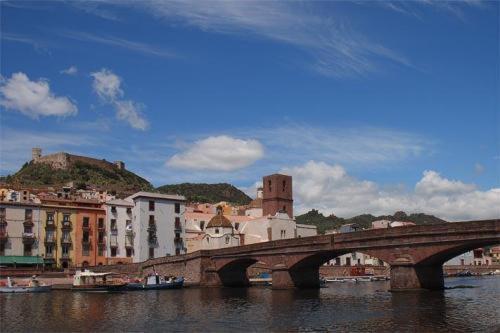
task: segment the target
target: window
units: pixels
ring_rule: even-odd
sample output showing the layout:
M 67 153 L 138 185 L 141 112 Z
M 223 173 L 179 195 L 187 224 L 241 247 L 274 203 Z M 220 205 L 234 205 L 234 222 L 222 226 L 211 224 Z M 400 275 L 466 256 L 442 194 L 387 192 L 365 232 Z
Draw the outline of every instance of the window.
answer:
M 282 211 L 286 213 L 286 206 L 283 206 L 283 210 Z
M 226 235 L 225 239 L 225 243 L 228 244 L 229 244 L 230 239 L 229 235 Z
M 272 184 L 271 180 L 268 180 L 268 189 L 270 192 L 272 188 Z
M 62 254 L 64 255 L 68 255 L 69 253 L 69 246 L 67 245 L 63 245 L 62 248 Z
M 285 192 L 286 188 L 286 182 L 287 181 L 283 180 L 282 185 L 282 191 Z
M 180 249 L 178 248 L 176 248 L 175 253 L 176 255 L 180 255 Z
M 150 215 L 149 218 L 149 225 L 156 223 L 155 222 L 154 215 Z
M 131 248 L 127 248 L 126 251 L 126 255 L 127 257 L 131 257 L 132 255 L 132 249 Z
M 150 247 L 149 250 L 149 258 L 154 258 L 154 253 L 155 251 L 153 250 L 156 250 L 152 247 Z
M 104 220 L 103 218 L 99 218 L 98 221 L 98 228 L 103 229 L 104 227 Z
M 27 220 L 31 220 L 32 218 L 32 209 L 26 209 L 25 212 L 25 219 Z
M 31 256 L 32 254 L 32 245 L 30 244 L 24 244 L 24 256 Z
M 54 218 L 54 213 L 47 213 L 47 222 L 53 222 Z
M 83 232 L 82 242 L 84 243 L 88 243 L 89 241 L 89 232 L 85 231 L 87 232 Z
M 82 248 L 82 255 L 85 256 L 89 256 L 90 252 L 90 244 L 84 244 Z
M 181 226 L 180 217 L 175 217 L 175 228 L 177 229 L 181 229 Z
M 104 247 L 99 246 L 98 249 L 98 256 L 103 256 L 103 251 L 104 253 L 103 248 Z
M 104 232 L 100 231 L 102 232 L 99 232 L 98 237 L 98 243 L 102 244 L 103 242 L 104 244 Z
M 178 213 L 176 214 L 180 213 L 180 203 L 175 203 L 175 213 Z
M 110 247 L 111 257 L 116 257 L 117 253 L 117 249 L 116 247 L 112 247 L 111 249 Z
M 219 233 L 219 229 L 217 227 L 215 230 L 216 235 L 217 234 Z
M 204 230 L 205 225 L 205 221 L 200 221 L 200 229 L 203 230 Z
M 24 233 L 28 233 L 28 234 L 32 233 L 32 226 L 24 226 Z
M 117 230 L 117 226 L 116 219 L 111 219 L 110 222 L 110 228 L 112 231 L 116 231 Z
M 341 265 L 341 259 L 342 258 L 339 257 L 335 258 L 335 265 L 339 265 L 337 266 Z
M 5 245 L 6 244 L 2 243 L 0 245 L 0 255 L 4 256 L 5 254 Z
M 89 228 L 89 217 L 83 217 L 83 228 Z
M 6 214 L 6 210 L 3 206 L 1 209 L 0 207 L 0 216 L 1 218 L 5 218 Z
M 155 209 L 155 202 L 151 200 L 150 202 L 149 200 L 149 211 L 154 211 Z
M 237 221 L 235 224 L 235 230 L 238 230 L 239 228 L 239 224 Z
M 63 214 L 63 222 L 70 222 L 70 215 L 68 214 Z

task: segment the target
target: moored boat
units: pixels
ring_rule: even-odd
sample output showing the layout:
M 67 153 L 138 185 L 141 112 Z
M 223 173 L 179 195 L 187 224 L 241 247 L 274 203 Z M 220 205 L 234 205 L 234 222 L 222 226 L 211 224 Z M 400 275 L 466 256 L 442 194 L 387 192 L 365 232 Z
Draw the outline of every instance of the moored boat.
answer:
M 7 286 L 0 286 L 0 293 L 34 293 L 47 292 L 51 290 L 51 286 L 42 284 L 36 279 L 36 276 L 33 276 L 30 281 L 28 285 L 18 285 L 10 279 L 10 277 L 7 278 Z
M 88 270 L 82 271 L 77 271 L 73 278 L 73 285 L 72 290 L 75 291 L 98 292 L 108 292 L 119 291 L 124 290 L 127 284 L 121 280 L 113 278 L 114 273 L 95 273 Z
M 178 289 L 183 287 L 184 279 L 183 277 L 160 277 L 157 273 L 145 277 L 143 282 L 138 282 L 128 283 L 125 287 L 129 290 L 152 290 L 173 289 Z

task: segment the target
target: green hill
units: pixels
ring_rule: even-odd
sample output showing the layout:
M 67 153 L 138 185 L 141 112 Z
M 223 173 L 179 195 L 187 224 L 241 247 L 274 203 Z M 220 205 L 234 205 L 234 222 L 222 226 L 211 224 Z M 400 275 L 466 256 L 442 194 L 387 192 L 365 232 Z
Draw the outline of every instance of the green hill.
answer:
M 155 190 L 165 194 L 179 194 L 185 196 L 189 202 L 200 202 L 215 203 L 223 201 L 229 202 L 235 204 L 242 205 L 250 203 L 251 198 L 243 192 L 230 184 L 224 183 L 215 184 L 193 183 L 183 183 L 181 184 L 176 184 L 160 186 Z
M 47 186 L 59 187 L 69 182 L 73 182 L 74 186 L 78 188 L 83 188 L 86 186 L 93 186 L 102 189 L 116 192 L 120 198 L 141 190 L 152 190 L 153 186 L 145 179 L 130 171 L 113 167 L 102 167 L 102 165 L 80 161 L 75 161 L 70 163 L 68 167 L 64 169 L 58 169 L 52 168 L 49 164 L 28 162 L 24 164 L 22 168 L 17 172 L 4 178 L 4 181 L 8 184 L 16 186 L 30 186 L 28 187 Z
M 313 209 L 312 210 L 302 215 L 296 216 L 297 223 L 313 225 L 317 226 L 318 229 L 318 233 L 323 234 L 325 230 L 336 229 L 345 224 L 356 223 L 363 229 L 370 228 L 373 221 L 382 220 L 398 221 L 413 222 L 418 225 L 423 224 L 431 224 L 444 223 L 447 222 L 434 216 L 421 213 L 412 214 L 408 215 L 404 212 L 397 212 L 393 215 L 375 216 L 369 214 L 365 214 L 346 219 L 334 216 L 334 215 L 325 216 L 317 210 Z

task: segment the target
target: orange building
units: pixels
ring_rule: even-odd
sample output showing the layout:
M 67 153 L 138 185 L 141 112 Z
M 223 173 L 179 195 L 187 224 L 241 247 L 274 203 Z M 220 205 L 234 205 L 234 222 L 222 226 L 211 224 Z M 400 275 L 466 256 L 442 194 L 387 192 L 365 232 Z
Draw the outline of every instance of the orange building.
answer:
M 105 210 L 100 208 L 99 203 L 94 207 L 82 207 L 78 209 L 75 233 L 75 267 L 81 267 L 101 265 L 106 265 L 106 244 L 105 215 Z

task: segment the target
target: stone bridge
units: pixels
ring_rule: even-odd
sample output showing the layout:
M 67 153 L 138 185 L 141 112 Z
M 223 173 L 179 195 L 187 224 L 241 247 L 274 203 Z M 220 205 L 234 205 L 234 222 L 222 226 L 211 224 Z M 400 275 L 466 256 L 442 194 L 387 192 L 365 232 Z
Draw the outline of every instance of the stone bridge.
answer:
M 162 274 L 185 275 L 186 281 L 204 286 L 233 286 L 237 287 L 248 286 L 247 268 L 257 262 L 263 263 L 271 269 L 273 288 L 277 289 L 296 288 L 319 288 L 319 267 L 327 261 L 344 254 L 354 252 L 360 252 L 381 259 L 390 265 L 392 290 L 417 289 L 442 289 L 444 285 L 442 264 L 450 259 L 465 252 L 481 247 L 500 244 L 500 219 L 490 220 L 459 222 L 441 224 L 400 227 L 385 229 L 374 229 L 348 233 L 281 240 L 215 250 L 200 251 L 182 256 L 159 258 L 140 263 L 140 271 L 144 274 L 155 270 Z

